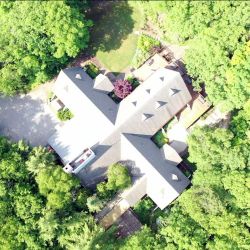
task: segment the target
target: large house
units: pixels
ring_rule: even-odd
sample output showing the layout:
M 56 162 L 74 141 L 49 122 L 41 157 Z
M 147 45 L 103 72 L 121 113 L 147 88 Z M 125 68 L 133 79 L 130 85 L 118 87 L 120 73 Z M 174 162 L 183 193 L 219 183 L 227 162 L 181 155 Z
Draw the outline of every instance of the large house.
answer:
M 100 75 L 93 81 L 81 67 L 62 69 L 55 83 L 54 93 L 75 116 L 52 135 L 48 141 L 52 148 L 57 152 L 65 166 L 64 170 L 76 174 L 85 186 L 94 186 L 103 179 L 109 165 L 119 161 L 125 162 L 130 169 L 133 179 L 133 186 L 125 192 L 124 198 L 129 206 L 133 206 L 140 199 L 147 194 L 162 210 L 180 195 L 190 183 L 189 179 L 176 167 L 182 160 L 176 151 L 167 144 L 160 149 L 155 145 L 151 138 L 165 123 L 171 119 L 191 101 L 191 96 L 179 73 L 165 68 L 160 68 L 151 72 L 145 81 L 141 84 L 128 96 L 117 105 L 108 94 L 113 90 L 113 85 L 106 76 Z

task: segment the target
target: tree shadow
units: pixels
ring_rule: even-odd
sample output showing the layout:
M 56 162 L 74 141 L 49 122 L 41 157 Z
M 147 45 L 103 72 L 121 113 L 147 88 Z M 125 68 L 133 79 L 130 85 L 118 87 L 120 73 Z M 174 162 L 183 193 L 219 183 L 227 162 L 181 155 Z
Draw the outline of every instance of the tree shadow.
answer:
M 55 128 L 59 123 L 55 116 L 49 109 L 46 104 L 40 99 L 33 99 L 28 95 L 22 97 L 20 96 L 8 97 L 0 96 L 0 135 L 5 136 L 14 141 L 18 141 L 22 139 L 29 143 L 31 146 L 45 145 L 47 144 L 47 140 L 52 133 L 54 132 Z
M 127 1 L 119 1 L 121 2 L 114 1 L 110 1 L 109 4 L 100 4 L 100 2 L 92 1 L 92 10 L 88 17 L 93 20 L 94 24 L 90 32 L 91 36 L 90 43 L 90 49 L 92 54 L 96 54 L 97 50 L 105 52 L 116 49 L 120 48 L 122 42 L 127 36 L 133 32 L 134 25 L 134 21 L 132 17 L 132 8 L 128 5 Z

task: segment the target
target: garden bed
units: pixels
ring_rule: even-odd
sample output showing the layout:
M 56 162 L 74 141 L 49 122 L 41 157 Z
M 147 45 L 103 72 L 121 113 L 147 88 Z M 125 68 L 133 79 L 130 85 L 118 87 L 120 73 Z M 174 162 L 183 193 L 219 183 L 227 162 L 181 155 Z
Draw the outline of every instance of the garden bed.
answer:
M 114 92 L 114 91 L 111 92 L 107 95 L 117 104 L 119 104 L 122 100 L 122 99 L 116 96 Z
M 100 72 L 99 68 L 93 63 L 91 62 L 87 64 L 83 67 L 83 68 L 88 75 L 93 79 L 95 79 Z
M 161 129 L 154 135 L 153 134 L 152 140 L 157 146 L 157 147 L 161 148 L 163 145 L 168 143 L 168 138 L 164 134 Z
M 151 138 L 153 142 L 157 145 L 157 147 L 161 148 L 161 147 L 169 142 L 169 140 L 166 135 L 169 129 L 170 130 L 176 122 L 176 121 L 174 118 L 172 119 L 168 122 L 159 130 L 154 134 L 152 138 Z M 163 129 L 163 132 L 162 130 Z
M 118 104 L 125 98 L 135 90 L 140 84 L 137 78 L 131 76 L 126 79 L 127 80 L 122 80 L 120 79 L 115 82 L 115 87 L 113 91 L 108 94 L 108 95 L 114 102 Z M 118 85 L 120 86 L 117 86 Z
M 132 66 L 137 69 L 138 68 L 153 55 L 161 50 L 161 43 L 157 40 L 147 35 L 141 35 L 138 40 L 137 45 L 137 49 L 134 57 L 132 62 Z

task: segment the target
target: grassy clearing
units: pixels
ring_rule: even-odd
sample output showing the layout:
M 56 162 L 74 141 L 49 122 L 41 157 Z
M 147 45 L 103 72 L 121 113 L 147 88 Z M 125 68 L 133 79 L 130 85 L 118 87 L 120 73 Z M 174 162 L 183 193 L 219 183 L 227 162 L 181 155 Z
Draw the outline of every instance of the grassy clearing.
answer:
M 136 2 L 128 2 L 123 1 L 119 2 L 115 2 L 115 4 L 111 4 L 93 17 L 94 22 L 94 26 L 91 32 L 91 45 L 92 53 L 94 53 L 99 61 L 107 68 L 111 71 L 117 73 L 121 72 L 131 64 L 134 55 L 136 50 L 138 36 L 134 32 L 142 27 L 143 23 L 143 15 Z

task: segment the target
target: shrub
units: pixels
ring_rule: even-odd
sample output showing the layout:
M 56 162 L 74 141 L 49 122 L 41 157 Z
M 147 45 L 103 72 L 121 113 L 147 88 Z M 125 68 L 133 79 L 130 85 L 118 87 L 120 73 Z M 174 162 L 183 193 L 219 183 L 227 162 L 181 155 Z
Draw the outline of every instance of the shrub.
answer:
M 67 108 L 64 108 L 62 109 L 57 112 L 57 116 L 59 120 L 64 121 L 69 120 L 74 117 L 73 116 L 73 115 L 71 111 Z
M 153 137 L 152 139 L 159 148 L 161 148 L 164 144 L 168 143 L 169 140 L 168 139 L 162 132 L 160 129 Z
M 133 89 L 131 83 L 127 80 L 122 80 L 120 79 L 115 82 L 114 92 L 116 96 L 122 99 L 123 99 L 131 93 Z
M 110 200 L 114 194 L 114 192 L 113 191 L 108 189 L 108 186 L 106 182 L 102 182 L 98 184 L 97 187 L 97 194 L 99 198 L 106 200 Z
M 145 35 L 141 35 L 137 43 L 137 49 L 135 55 L 133 59 L 132 65 L 136 68 L 137 68 L 143 64 L 152 54 L 160 48 L 161 44 L 159 41 L 149 36 Z
M 131 185 L 131 178 L 129 174 L 128 170 L 126 167 L 119 163 L 115 163 L 117 164 L 110 165 L 108 171 L 108 177 L 107 188 L 110 190 L 116 191 L 125 189 Z
M 113 90 L 112 92 L 108 93 L 108 96 L 117 104 L 119 104 L 122 100 L 122 99 L 116 96 Z
M 104 201 L 103 201 L 98 197 L 95 195 L 92 196 L 87 198 L 87 205 L 90 212 L 98 212 L 102 210 L 100 209 L 102 209 L 104 205 Z
M 85 64 L 84 69 L 89 76 L 93 79 L 96 78 L 96 77 L 99 73 L 100 71 L 98 67 L 94 64 L 92 63 L 90 63 L 86 65 Z
M 140 84 L 137 78 L 136 78 L 132 76 L 128 76 L 127 78 L 127 82 L 128 80 L 131 84 L 133 89 L 134 89 L 140 85 Z
M 149 36 L 145 35 L 141 35 L 138 41 L 138 44 L 137 45 L 139 50 L 150 52 L 154 47 L 158 47 L 160 46 L 160 42 L 157 40 Z
M 146 197 L 146 198 L 142 200 L 137 203 L 136 204 L 133 208 L 133 210 L 137 215 L 142 224 L 146 224 L 149 225 L 151 212 L 155 205 L 153 201 L 148 197 Z

